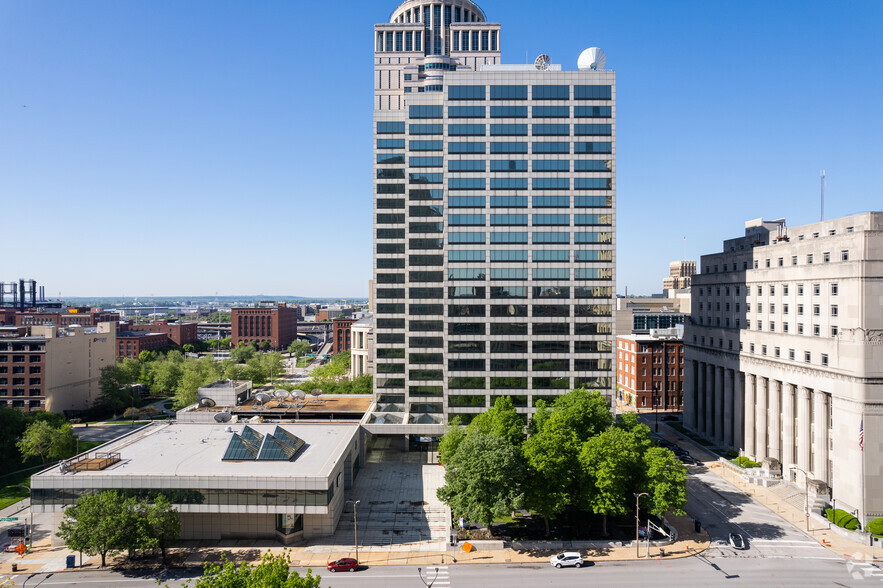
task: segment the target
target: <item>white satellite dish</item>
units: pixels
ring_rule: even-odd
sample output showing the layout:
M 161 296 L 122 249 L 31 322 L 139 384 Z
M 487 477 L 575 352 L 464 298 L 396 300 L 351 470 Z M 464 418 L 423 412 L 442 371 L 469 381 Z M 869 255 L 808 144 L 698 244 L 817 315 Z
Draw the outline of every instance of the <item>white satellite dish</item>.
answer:
M 282 389 L 278 389 L 273 392 L 274 397 L 278 400 L 282 400 L 288 397 L 289 393 L 286 391 Z
M 318 388 L 311 390 L 311 395 L 317 398 L 323 394 L 322 390 Z
M 590 47 L 581 53 L 578 59 L 578 70 L 603 70 L 606 64 L 606 56 L 602 49 L 595 47 Z
M 225 412 L 219 412 L 214 415 L 214 420 L 217 422 L 222 423 L 230 421 L 233 415 L 229 412 L 223 411 Z
M 551 64 L 550 57 L 546 54 L 542 54 L 537 57 L 535 61 L 535 65 L 536 69 L 541 70 L 548 70 Z
M 259 393 L 254 395 L 254 400 L 261 405 L 265 404 L 267 402 L 273 398 L 268 394 L 264 393 Z
M 204 407 L 212 407 L 216 406 L 216 404 L 214 400 L 210 398 L 206 397 L 204 397 L 199 400 L 199 406 Z
M 305 398 L 306 397 L 305 393 L 301 390 L 297 389 L 292 392 L 293 396 L 297 399 L 301 400 Z

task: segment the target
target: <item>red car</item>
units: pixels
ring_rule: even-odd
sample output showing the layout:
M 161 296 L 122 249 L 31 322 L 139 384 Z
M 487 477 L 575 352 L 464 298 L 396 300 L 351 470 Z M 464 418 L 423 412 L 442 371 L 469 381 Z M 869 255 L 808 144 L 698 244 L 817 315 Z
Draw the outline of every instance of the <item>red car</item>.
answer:
M 348 571 L 355 572 L 358 567 L 358 562 L 352 558 L 343 558 L 338 560 L 330 562 L 326 565 L 328 570 L 333 573 L 339 571 Z

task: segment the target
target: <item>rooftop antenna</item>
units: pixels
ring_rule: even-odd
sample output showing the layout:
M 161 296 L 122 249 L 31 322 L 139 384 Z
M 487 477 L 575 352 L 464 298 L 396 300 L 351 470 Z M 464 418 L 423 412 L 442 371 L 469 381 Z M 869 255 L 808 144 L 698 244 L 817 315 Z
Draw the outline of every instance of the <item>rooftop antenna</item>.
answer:
M 821 172 L 821 216 L 820 220 L 824 222 L 824 200 L 826 184 L 826 173 L 824 169 Z

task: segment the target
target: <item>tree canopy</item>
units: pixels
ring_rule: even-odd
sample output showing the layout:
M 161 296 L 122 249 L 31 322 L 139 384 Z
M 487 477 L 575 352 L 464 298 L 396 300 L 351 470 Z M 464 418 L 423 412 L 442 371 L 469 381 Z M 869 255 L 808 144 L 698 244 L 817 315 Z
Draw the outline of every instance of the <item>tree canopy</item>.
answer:
M 75 454 L 77 439 L 71 425 L 66 423 L 54 428 L 48 421 L 41 420 L 33 422 L 24 432 L 21 439 L 16 445 L 24 458 L 39 456 L 44 465 L 52 461 L 70 457 Z
M 278 555 L 274 555 L 268 551 L 264 554 L 260 563 L 255 566 L 250 566 L 247 562 L 243 562 L 238 565 L 228 559 L 223 554 L 221 563 L 217 564 L 208 561 L 204 563 L 203 575 L 195 580 L 194 588 L 319 588 L 321 576 L 313 576 L 310 568 L 303 577 L 295 571 L 290 571 L 290 557 L 287 551 Z M 186 580 L 183 585 L 189 588 L 192 580 Z
M 506 439 L 498 435 L 475 432 L 466 436 L 455 453 L 451 455 L 446 466 L 445 485 L 437 491 L 439 498 L 451 506 L 452 512 L 469 520 L 479 521 L 490 524 L 496 516 L 501 516 L 521 507 L 522 497 L 518 487 L 513 481 L 523 479 L 524 473 L 523 459 L 517 448 Z

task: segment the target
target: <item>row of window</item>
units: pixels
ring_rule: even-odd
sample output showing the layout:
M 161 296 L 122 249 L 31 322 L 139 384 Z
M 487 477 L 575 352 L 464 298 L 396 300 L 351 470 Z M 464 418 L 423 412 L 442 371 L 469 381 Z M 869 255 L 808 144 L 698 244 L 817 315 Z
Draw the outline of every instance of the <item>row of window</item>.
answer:
M 491 106 L 488 113 L 488 107 L 470 105 L 468 106 L 448 106 L 448 119 L 459 118 L 466 118 L 470 119 L 479 118 L 528 118 L 528 106 Z M 530 110 L 530 118 L 570 118 L 571 107 L 566 105 L 560 106 L 532 106 Z M 409 107 L 409 115 L 411 119 L 444 119 L 443 105 L 416 105 Z M 583 106 L 575 105 L 573 109 L 573 118 L 612 118 L 612 106 Z M 404 133 L 404 123 L 399 127 L 385 127 L 383 133 Z M 378 126 L 378 133 L 382 132 Z
M 528 268 L 458 268 L 448 268 L 447 280 L 528 280 Z M 613 268 L 574 268 L 572 279 L 577 280 L 611 280 L 613 276 Z M 531 276 L 532 280 L 571 280 L 571 273 L 569 268 L 542 268 L 532 268 Z M 408 282 L 445 282 L 444 271 L 427 271 L 413 270 L 409 272 Z M 377 278 L 377 284 L 405 284 L 405 275 L 398 273 L 378 273 Z
M 829 355 L 824 353 L 820 354 L 819 361 L 820 365 L 825 366 L 829 366 Z M 806 350 L 803 354 L 803 361 L 808 364 L 812 363 L 812 353 Z M 788 349 L 788 359 L 791 361 L 797 361 L 797 352 L 793 349 Z M 777 358 L 781 357 L 781 347 L 773 347 L 773 357 Z M 760 354 L 766 356 L 768 353 L 768 345 L 760 345 Z M 749 348 L 751 353 L 755 354 L 755 344 L 751 343 Z
M 483 358 L 469 358 L 467 359 L 448 359 L 447 366 L 448 371 L 486 371 L 490 364 L 490 371 L 558 371 L 569 371 L 571 367 L 571 360 L 566 358 L 546 359 L 534 359 L 530 361 L 526 358 L 495 359 L 487 360 Z M 574 371 L 604 371 L 612 369 L 613 361 L 606 358 L 591 358 L 587 359 L 576 359 L 572 361 Z M 442 381 L 444 377 L 444 369 L 427 369 L 407 369 L 409 380 L 431 380 Z M 377 374 L 404 374 L 406 370 L 406 364 L 400 363 L 387 364 L 381 363 L 376 366 Z M 442 355 L 440 354 L 411 354 L 415 355 Z
M 488 186 L 484 177 L 459 177 L 457 178 L 448 178 L 448 190 L 484 190 Z M 570 190 L 570 178 L 549 178 L 535 177 L 531 179 L 530 188 L 534 190 Z M 612 190 L 612 178 L 573 178 L 573 186 L 574 190 Z M 528 190 L 528 178 L 507 178 L 490 178 L 489 190 Z M 427 183 L 442 183 L 442 174 L 427 174 L 410 174 L 412 184 Z
M 704 267 L 702 273 L 717 273 L 721 266 L 723 272 L 732 271 L 739 271 L 736 261 L 731 266 L 725 263 L 720 266 L 716 264 Z M 821 258 L 822 263 L 828 263 L 836 258 L 838 253 L 827 251 L 822 253 Z M 849 261 L 850 257 L 849 250 L 844 249 L 839 252 L 839 260 L 844 262 Z M 816 259 L 815 253 L 805 254 L 805 263 L 809 265 L 813 264 Z M 799 264 L 799 255 L 792 255 L 790 259 L 790 265 L 795 266 Z M 775 262 L 776 267 L 785 267 L 785 257 L 779 257 Z M 773 267 L 773 260 L 766 258 L 763 262 L 763 268 L 769 268 Z M 761 261 L 756 259 L 753 262 L 753 269 L 761 269 Z M 748 261 L 743 261 L 741 270 L 748 270 Z
M 573 146 L 573 154 L 612 154 L 612 142 L 590 142 L 574 141 Z M 571 154 L 571 142 L 532 142 L 531 153 L 536 154 Z M 448 142 L 448 154 L 486 154 L 486 142 Z M 490 154 L 528 154 L 528 142 L 490 142 Z M 444 150 L 444 140 L 409 140 L 408 145 L 409 150 L 413 152 L 440 152 Z M 405 139 L 377 139 L 377 149 L 405 149 Z M 390 161 L 384 158 L 385 163 Z
M 513 124 L 491 124 L 488 129 L 485 124 L 447 124 L 447 136 L 511 136 L 528 136 L 529 132 L 535 136 L 571 136 L 571 124 Z M 573 136 L 610 136 L 612 132 L 612 124 L 574 124 L 573 129 Z M 431 124 L 409 124 L 409 135 L 442 135 L 444 131 L 444 125 L 437 123 Z M 399 123 L 388 123 L 378 122 L 378 134 L 381 126 L 385 127 Z
M 484 100 L 489 96 L 491 100 L 528 100 L 528 85 L 492 85 L 488 93 L 485 85 L 453 85 L 448 87 L 448 100 Z M 530 89 L 530 98 L 534 100 L 571 100 L 571 87 L 567 85 L 532 85 Z M 573 90 L 573 100 L 610 100 L 612 96 L 611 85 L 574 85 Z
M 722 291 L 725 296 L 730 296 L 731 291 L 729 286 L 724 286 L 723 291 L 721 285 L 714 288 L 710 287 L 699 288 L 699 296 L 704 297 L 721 296 Z M 818 296 L 821 294 L 822 287 L 820 283 L 812 283 L 812 296 Z M 837 296 L 839 293 L 839 283 L 830 283 L 830 292 L 831 296 Z M 771 284 L 767 286 L 768 296 L 775 296 L 777 291 L 777 284 Z M 781 292 L 784 297 L 790 295 L 790 284 L 781 284 Z M 796 292 L 798 296 L 803 296 L 805 291 L 804 284 L 800 283 L 796 285 Z M 756 285 L 755 290 L 757 297 L 763 296 L 764 289 L 762 285 Z M 740 296 L 741 292 L 741 286 L 735 286 L 733 290 L 736 296 Z M 752 286 L 746 286 L 746 294 L 750 295 L 752 290 Z
M 527 298 L 528 290 L 526 286 L 492 286 L 488 288 L 484 286 L 448 286 L 448 299 L 463 299 L 480 300 L 489 297 L 509 300 Z M 610 298 L 613 294 L 613 289 L 609 286 L 573 286 L 573 298 Z M 534 286 L 532 290 L 533 298 L 570 299 L 570 286 Z M 408 298 L 412 300 L 444 298 L 444 288 L 413 287 L 408 289 Z M 409 314 L 438 315 L 444 314 L 444 307 L 440 304 L 414 304 L 409 305 Z M 377 298 L 381 300 L 405 299 L 405 288 L 377 288 Z M 405 304 L 398 302 L 383 302 L 377 305 L 377 314 L 405 314 Z
M 449 341 L 447 348 L 449 353 L 456 354 L 502 354 L 502 353 L 515 355 L 528 353 L 529 347 L 533 354 L 606 353 L 612 350 L 610 341 L 573 341 L 573 350 L 569 341 L 534 341 L 518 340 L 492 341 L 474 340 L 472 341 Z M 413 364 L 443 364 L 444 358 L 443 353 L 409 353 L 407 357 L 409 362 Z M 406 356 L 404 348 L 383 348 L 378 350 L 377 354 L 379 359 L 404 359 Z
M 488 167 L 488 162 L 482 159 L 459 159 L 448 161 L 448 172 L 484 172 L 488 170 L 495 172 L 528 172 L 528 160 L 490 160 Z M 571 172 L 571 160 L 532 160 L 532 172 Z M 607 172 L 612 171 L 612 160 L 590 159 L 592 160 L 573 160 L 573 171 Z M 413 156 L 409 158 L 409 166 L 413 168 L 432 167 L 444 168 L 444 158 L 440 156 Z M 404 169 L 398 168 L 377 168 L 377 179 L 404 179 Z
M 528 250 L 490 250 L 489 260 L 493 262 L 528 262 Z M 532 262 L 570 262 L 570 250 L 534 250 L 531 255 Z M 486 262 L 486 252 L 482 250 L 468 249 L 470 250 L 453 250 L 448 252 L 448 262 Z M 573 254 L 573 261 L 580 262 L 611 261 L 613 252 L 609 250 L 575 250 Z M 411 256 L 412 260 L 416 256 Z
M 466 233 L 448 232 L 448 242 L 452 244 L 471 245 L 486 245 L 487 233 L 481 232 L 472 232 Z M 570 244 L 571 232 L 532 232 L 532 244 Z M 607 244 L 612 243 L 612 232 L 573 232 L 573 244 L 586 244 L 590 243 Z M 490 233 L 490 244 L 527 244 L 529 233 L 525 232 L 507 232 Z M 409 249 L 416 250 L 439 250 L 443 248 L 443 238 L 410 238 L 409 243 Z M 404 243 L 377 243 L 377 253 L 394 254 L 404 252 Z M 404 229 L 377 229 L 377 235 L 379 239 L 404 239 Z
M 613 331 L 613 325 L 609 323 L 573 323 L 573 335 L 610 335 Z M 408 337 L 408 346 L 413 348 L 434 349 L 444 349 L 444 337 L 436 337 L 420 336 L 418 337 Z M 395 333 L 377 332 L 378 351 L 376 356 L 381 357 L 380 351 L 384 345 L 405 344 L 405 333 Z M 520 353 L 515 350 L 517 341 L 509 341 L 499 342 L 509 344 L 504 347 L 510 350 L 504 353 Z M 513 332 L 498 334 L 513 335 L 527 335 L 527 327 L 523 329 L 513 329 Z M 492 323 L 502 325 L 511 323 Z M 559 343 L 556 341 L 550 341 L 547 343 Z M 575 340 L 574 345 L 580 342 Z M 556 335 L 560 333 L 551 333 Z

